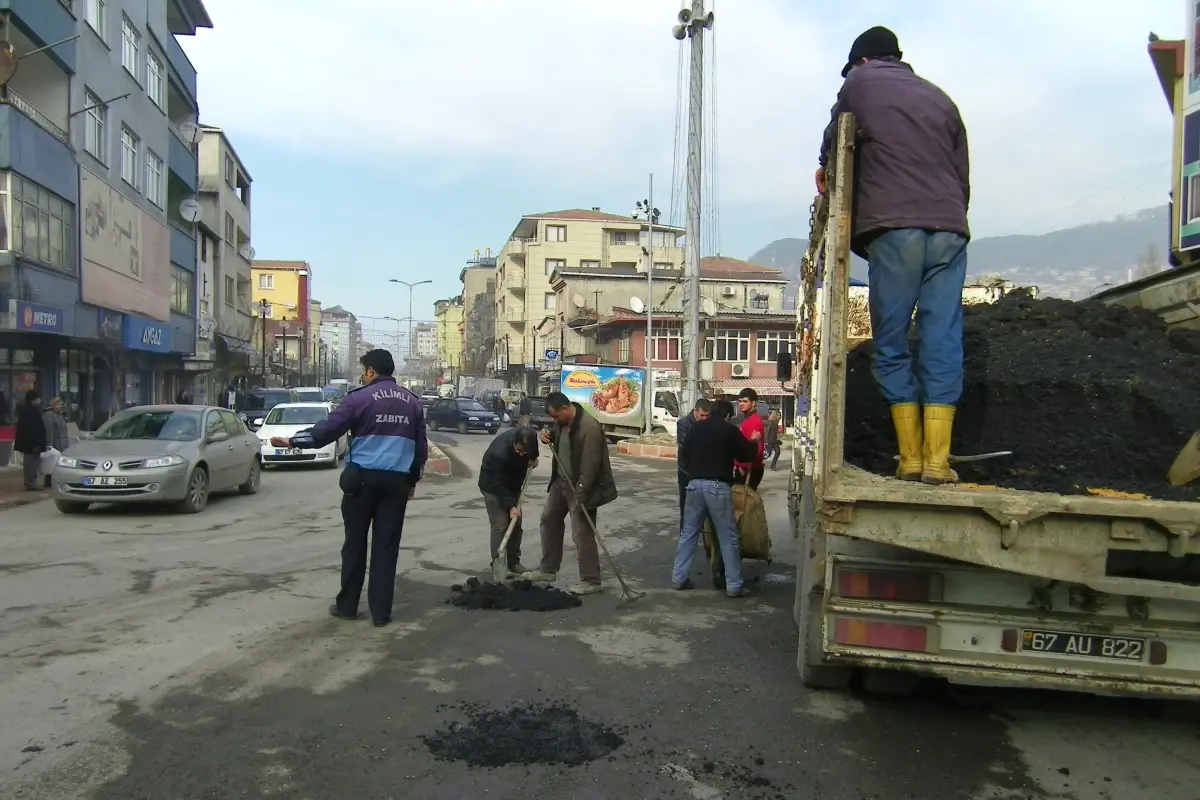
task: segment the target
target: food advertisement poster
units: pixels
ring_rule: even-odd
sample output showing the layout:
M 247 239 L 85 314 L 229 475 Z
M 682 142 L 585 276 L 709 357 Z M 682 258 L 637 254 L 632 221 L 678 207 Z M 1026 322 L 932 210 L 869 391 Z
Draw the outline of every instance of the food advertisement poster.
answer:
M 563 365 L 560 378 L 560 390 L 571 400 L 579 404 L 602 423 L 640 427 L 644 424 L 642 397 L 644 369 L 597 365 Z

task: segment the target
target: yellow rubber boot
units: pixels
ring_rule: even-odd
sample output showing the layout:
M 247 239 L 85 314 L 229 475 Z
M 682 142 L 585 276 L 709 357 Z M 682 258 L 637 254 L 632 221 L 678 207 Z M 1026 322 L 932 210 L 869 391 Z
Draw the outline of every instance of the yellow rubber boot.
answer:
M 955 407 L 944 405 L 925 405 L 924 411 L 923 467 L 921 479 L 924 483 L 937 485 L 959 481 L 957 473 L 949 467 L 949 459 Z
M 923 471 L 923 439 L 921 411 L 917 403 L 903 403 L 891 406 L 891 413 L 897 438 L 900 459 L 896 477 L 908 481 L 921 481 Z

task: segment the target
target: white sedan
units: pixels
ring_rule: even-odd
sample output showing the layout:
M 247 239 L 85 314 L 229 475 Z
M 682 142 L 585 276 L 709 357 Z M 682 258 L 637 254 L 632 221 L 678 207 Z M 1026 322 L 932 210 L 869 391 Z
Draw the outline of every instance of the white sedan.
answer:
M 303 464 L 309 465 L 316 464 L 329 468 L 335 468 L 348 451 L 347 436 L 342 437 L 322 449 L 277 448 L 271 444 L 272 437 L 289 438 L 327 418 L 334 407 L 330 402 L 305 402 L 301 403 L 282 403 L 273 407 L 256 433 L 261 443 L 261 458 L 264 466 Z

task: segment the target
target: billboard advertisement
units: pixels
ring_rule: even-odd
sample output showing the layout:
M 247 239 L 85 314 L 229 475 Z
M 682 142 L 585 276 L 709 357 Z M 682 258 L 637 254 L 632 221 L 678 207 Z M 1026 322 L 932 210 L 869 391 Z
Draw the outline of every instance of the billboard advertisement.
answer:
M 170 310 L 170 237 L 165 224 L 152 217 L 101 178 L 86 169 L 81 169 L 80 195 L 82 214 L 82 235 L 81 293 L 83 301 L 99 306 L 145 316 L 168 322 Z
M 601 423 L 634 427 L 644 427 L 644 411 L 642 396 L 645 374 L 644 369 L 619 366 L 563 364 L 560 376 L 560 391 L 574 402 L 578 403 Z

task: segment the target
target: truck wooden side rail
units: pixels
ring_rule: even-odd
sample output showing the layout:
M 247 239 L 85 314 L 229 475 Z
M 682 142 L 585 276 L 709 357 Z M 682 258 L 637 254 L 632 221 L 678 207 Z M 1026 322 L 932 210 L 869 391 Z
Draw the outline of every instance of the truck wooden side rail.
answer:
M 803 681 L 814 686 L 843 687 L 860 667 L 869 688 L 905 688 L 921 673 L 969 683 L 1041 684 L 1087 691 L 1200 694 L 1200 503 L 1053 494 L 979 486 L 930 486 L 874 475 L 843 461 L 846 385 L 847 326 L 855 122 L 850 114 L 841 117 L 828 180 L 829 198 L 815 202 L 810 247 L 803 266 L 798 310 L 798 437 L 793 455 L 792 506 L 800 548 L 795 613 L 799 631 L 798 667 Z

